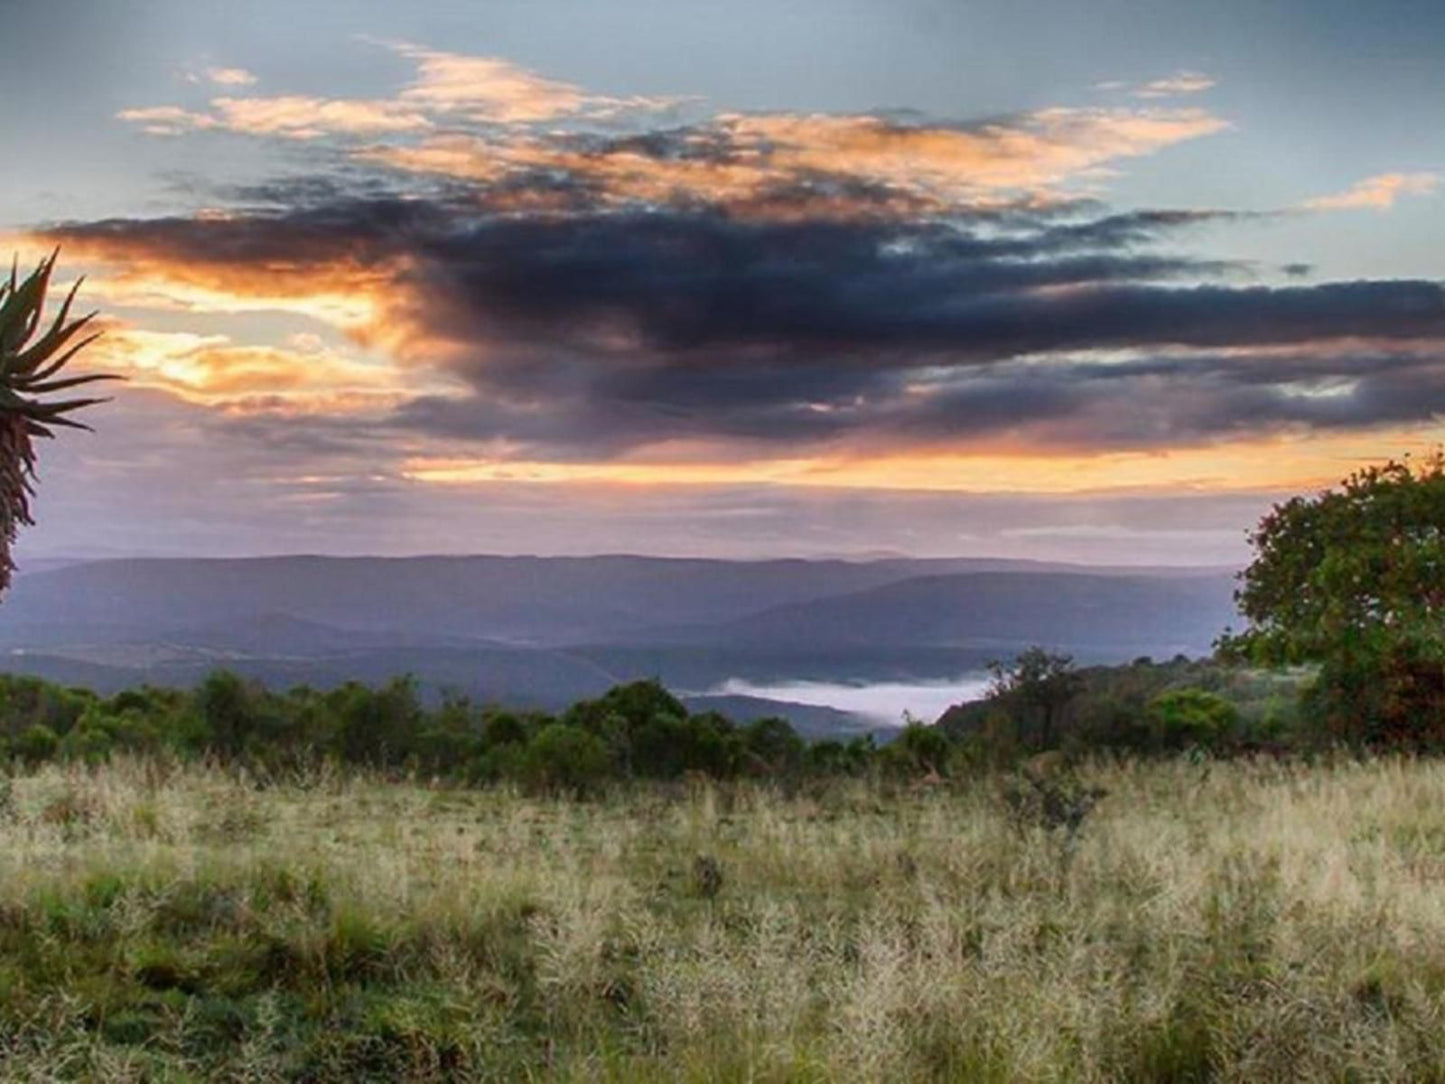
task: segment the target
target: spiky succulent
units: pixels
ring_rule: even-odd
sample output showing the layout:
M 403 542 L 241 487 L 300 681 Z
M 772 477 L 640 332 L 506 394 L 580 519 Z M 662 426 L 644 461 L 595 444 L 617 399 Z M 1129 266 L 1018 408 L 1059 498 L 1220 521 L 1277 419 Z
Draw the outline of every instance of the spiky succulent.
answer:
M 0 594 L 8 588 L 15 568 L 11 551 L 20 526 L 33 524 L 30 507 L 36 476 L 35 438 L 52 438 L 56 427 L 90 428 L 69 415 L 104 399 L 88 398 L 49 400 L 45 396 L 95 382 L 118 378 L 111 374 L 62 375 L 65 368 L 78 352 L 97 337 L 97 332 L 77 338 L 93 319 L 94 313 L 72 320 L 70 312 L 80 281 L 71 289 L 53 322 L 42 331 L 42 315 L 58 251 L 40 262 L 37 269 L 20 282 L 14 265 L 7 281 L 0 280 Z

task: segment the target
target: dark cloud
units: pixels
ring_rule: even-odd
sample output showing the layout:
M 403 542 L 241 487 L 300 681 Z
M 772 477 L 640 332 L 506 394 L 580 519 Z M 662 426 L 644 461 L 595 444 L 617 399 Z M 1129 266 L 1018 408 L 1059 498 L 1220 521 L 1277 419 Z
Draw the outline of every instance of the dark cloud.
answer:
M 506 439 L 542 456 L 587 459 L 677 439 L 724 439 L 786 445 L 955 443 L 1008 432 L 1042 445 L 1144 447 L 1293 428 L 1333 429 L 1430 420 L 1445 409 L 1445 290 L 1431 281 L 1369 281 L 1274 285 L 1247 281 L 1251 267 L 1160 251 L 1184 230 L 1241 217 L 1223 212 L 1142 211 L 1109 215 L 1088 204 L 1031 211 L 1020 205 L 938 217 L 762 218 L 684 208 L 500 214 L 485 202 L 509 194 L 577 193 L 570 179 L 511 176 L 502 185 L 417 195 L 356 195 L 311 184 L 264 194 L 291 207 L 228 217 L 109 221 L 60 227 L 53 234 L 145 260 L 244 275 L 346 266 L 387 274 L 394 318 L 447 354 L 449 367 L 475 391 L 469 398 L 420 397 L 398 411 L 391 424 L 453 438 Z M 677 153 L 675 141 L 643 141 L 646 154 Z

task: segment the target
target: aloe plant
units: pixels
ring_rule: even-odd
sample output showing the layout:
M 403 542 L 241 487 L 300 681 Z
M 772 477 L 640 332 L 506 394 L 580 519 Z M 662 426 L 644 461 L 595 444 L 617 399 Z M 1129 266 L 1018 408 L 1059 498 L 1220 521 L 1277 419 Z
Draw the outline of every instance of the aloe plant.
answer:
M 117 379 L 114 374 L 96 373 L 74 376 L 63 375 L 66 366 L 98 333 L 81 336 L 96 314 L 70 319 L 70 311 L 81 282 L 73 286 L 52 323 L 42 326 L 46 297 L 58 254 L 58 249 L 21 282 L 14 265 L 7 281 L 0 280 L 0 595 L 9 587 L 15 567 L 11 551 L 21 525 L 33 525 L 30 503 L 36 480 L 36 438 L 53 438 L 58 427 L 90 429 L 70 415 L 105 399 L 92 398 L 48 399 L 55 393 L 101 381 Z

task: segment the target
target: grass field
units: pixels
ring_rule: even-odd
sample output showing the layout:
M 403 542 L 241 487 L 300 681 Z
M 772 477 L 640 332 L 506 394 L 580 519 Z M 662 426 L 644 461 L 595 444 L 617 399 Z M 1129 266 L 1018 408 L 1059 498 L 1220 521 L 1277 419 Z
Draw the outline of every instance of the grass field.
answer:
M 993 779 L 893 793 L 859 782 L 791 796 L 745 787 L 640 791 L 589 804 L 326 775 L 263 789 L 221 771 L 123 762 L 92 772 L 52 769 L 0 783 L 0 1080 L 1098 1080 L 1445 1079 L 1445 764 L 1392 760 L 1315 766 L 1175 763 L 1084 768 L 1081 776 L 1110 790 L 1074 840 L 1016 821 Z

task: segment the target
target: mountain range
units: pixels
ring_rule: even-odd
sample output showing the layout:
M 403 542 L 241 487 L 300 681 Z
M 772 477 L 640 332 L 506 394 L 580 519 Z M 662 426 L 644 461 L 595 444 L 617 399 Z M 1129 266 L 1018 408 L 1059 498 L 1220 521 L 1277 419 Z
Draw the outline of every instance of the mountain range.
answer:
M 373 682 L 411 672 L 433 696 L 445 688 L 508 705 L 555 708 L 637 677 L 657 677 L 715 707 L 705 694 L 729 679 L 860 682 L 952 678 L 1035 643 L 1093 662 L 1204 652 L 1235 615 L 1228 569 L 1097 568 L 990 559 L 919 559 L 733 561 L 626 556 L 349 558 L 297 556 L 235 559 L 135 558 L 65 564 L 20 576 L 0 608 L 0 662 L 5 668 L 108 691 L 140 682 L 187 685 L 221 665 L 282 687 L 299 683 L 326 686 L 352 679 Z M 854 726 L 860 720 L 837 711 L 734 697 L 728 706 L 742 716 L 782 713 L 810 732 Z

